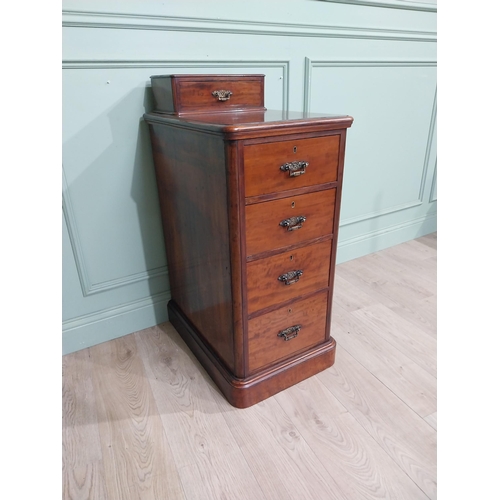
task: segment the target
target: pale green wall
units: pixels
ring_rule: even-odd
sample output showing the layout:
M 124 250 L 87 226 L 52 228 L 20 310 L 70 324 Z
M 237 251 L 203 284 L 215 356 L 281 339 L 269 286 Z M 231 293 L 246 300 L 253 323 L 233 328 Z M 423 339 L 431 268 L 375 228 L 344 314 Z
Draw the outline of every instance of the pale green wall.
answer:
M 149 77 L 154 74 L 187 73 L 265 73 L 265 103 L 268 109 L 310 110 L 317 112 L 348 114 L 354 116 L 354 125 L 348 132 L 338 262 L 349 260 L 436 230 L 436 100 L 436 8 L 428 1 L 419 3 L 396 0 L 338 1 L 302 0 L 237 2 L 172 0 L 163 2 L 148 0 L 120 2 L 65 0 L 63 6 L 63 351 L 67 353 L 144 328 L 167 320 L 168 278 L 148 132 L 141 115 L 152 106 Z

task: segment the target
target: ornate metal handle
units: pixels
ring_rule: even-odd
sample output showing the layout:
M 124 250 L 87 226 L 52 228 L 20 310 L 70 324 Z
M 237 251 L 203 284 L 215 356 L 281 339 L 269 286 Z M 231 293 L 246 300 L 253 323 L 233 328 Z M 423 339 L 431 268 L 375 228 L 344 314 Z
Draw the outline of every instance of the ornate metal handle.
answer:
M 281 275 L 277 278 L 278 280 L 282 282 L 286 285 L 290 285 L 297 282 L 303 274 L 303 270 L 294 270 Z
M 281 226 L 285 228 L 289 231 L 293 231 L 301 228 L 302 227 L 302 223 L 306 221 L 306 217 L 304 216 L 294 216 L 287 219 L 282 220 L 279 224 Z
M 229 100 L 232 94 L 233 94 L 232 91 L 228 90 L 216 90 L 212 92 L 212 95 L 217 98 L 218 98 L 219 101 L 225 101 Z
M 280 166 L 280 170 L 284 172 L 289 172 L 289 176 L 292 177 L 299 176 L 306 173 L 306 169 L 309 164 L 307 161 L 294 161 L 292 162 L 286 163 Z
M 281 331 L 277 334 L 278 337 L 282 337 L 286 341 L 288 341 L 296 337 L 302 326 L 302 325 L 298 324 L 300 325 L 295 325 L 285 329 Z

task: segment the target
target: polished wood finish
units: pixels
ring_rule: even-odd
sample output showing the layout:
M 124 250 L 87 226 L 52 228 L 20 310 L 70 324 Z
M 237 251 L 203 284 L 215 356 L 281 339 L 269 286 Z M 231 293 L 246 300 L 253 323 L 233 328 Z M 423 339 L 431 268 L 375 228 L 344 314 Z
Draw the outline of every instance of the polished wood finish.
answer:
M 283 303 L 291 299 L 304 296 L 315 291 L 328 288 L 329 282 L 331 247 L 331 239 L 323 242 L 303 247 L 262 259 L 255 260 L 247 264 L 247 291 L 248 311 L 250 315 L 256 311 L 261 310 L 277 304 Z M 296 282 L 288 285 L 278 279 L 278 277 L 288 272 L 298 270 L 303 272 Z
M 169 319 L 177 331 L 228 400 L 234 407 L 245 408 L 261 401 L 325 369 L 334 363 L 336 342 L 332 338 L 298 356 L 286 360 L 254 375 L 249 374 L 243 378 L 236 378 L 220 361 L 213 353 L 209 346 L 201 340 L 202 336 L 172 300 L 168 304 Z
M 264 109 L 264 75 L 253 75 L 242 79 L 242 75 L 159 75 L 151 77 L 153 93 L 156 101 L 156 111 L 180 115 L 188 113 L 226 112 L 231 111 Z M 211 93 L 221 90 L 231 91 L 231 95 L 225 100 L 220 100 Z
M 144 115 L 151 132 L 155 168 L 160 199 L 172 297 L 168 305 L 169 319 L 229 401 L 238 408 L 252 405 L 330 366 L 335 358 L 335 342 L 329 335 L 335 252 L 337 238 L 346 129 L 353 122 L 351 117 L 296 115 L 286 118 L 263 108 L 263 76 L 191 75 L 152 78 L 158 112 Z M 280 324 L 286 314 L 305 322 L 296 338 L 275 336 L 292 325 Z M 279 167 L 295 159 L 309 162 L 306 173 L 293 177 Z M 216 83 L 217 89 L 238 90 L 227 101 L 216 101 L 211 94 Z M 268 329 L 279 324 L 281 328 L 271 336 Z
M 259 254 L 274 248 L 282 248 L 325 235 L 331 234 L 333 230 L 334 213 L 336 189 L 310 193 L 258 204 L 254 204 L 246 207 L 247 249 L 247 255 Z M 285 227 L 280 226 L 280 222 L 295 216 L 306 216 L 305 221 L 300 229 L 289 230 Z
M 268 313 L 249 320 L 249 333 L 248 337 L 249 353 L 249 366 L 250 372 L 282 359 L 288 357 L 327 340 L 326 331 L 326 315 L 328 295 L 326 291 L 303 300 L 296 301 L 292 305 L 283 307 Z M 296 325 L 300 325 L 301 329 L 294 338 L 287 341 L 278 336 L 279 332 Z
M 263 144 L 256 144 L 245 146 L 244 151 L 245 186 L 245 196 L 248 197 L 311 186 L 337 181 L 337 169 L 340 135 L 316 138 L 300 139 L 289 141 L 279 141 Z M 287 172 L 279 169 L 285 162 L 302 161 L 308 162 L 304 175 L 292 176 Z
M 186 135 L 180 129 L 154 126 L 151 134 L 156 175 L 159 192 L 168 265 L 171 295 L 223 361 L 230 369 L 234 369 L 232 295 L 230 247 L 226 175 L 224 155 L 224 143 L 213 135 L 197 133 Z

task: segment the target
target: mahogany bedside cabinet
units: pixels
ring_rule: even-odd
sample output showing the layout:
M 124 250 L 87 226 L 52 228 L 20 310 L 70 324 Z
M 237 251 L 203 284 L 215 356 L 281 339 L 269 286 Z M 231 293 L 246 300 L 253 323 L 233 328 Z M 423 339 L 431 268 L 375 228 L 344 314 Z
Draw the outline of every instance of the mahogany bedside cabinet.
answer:
M 168 75 L 151 77 L 156 111 L 143 115 L 149 126 L 161 209 L 172 298 L 168 303 L 169 320 L 232 405 L 242 408 L 250 406 L 325 369 L 334 363 L 336 342 L 329 336 L 346 133 L 354 120 L 349 116 L 317 115 L 266 110 L 264 106 L 264 75 Z

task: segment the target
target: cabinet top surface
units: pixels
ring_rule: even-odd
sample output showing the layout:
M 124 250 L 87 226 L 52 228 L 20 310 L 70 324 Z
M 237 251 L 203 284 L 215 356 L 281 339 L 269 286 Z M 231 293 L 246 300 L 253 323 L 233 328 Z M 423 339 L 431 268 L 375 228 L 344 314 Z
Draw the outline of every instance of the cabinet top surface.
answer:
M 264 135 L 271 131 L 294 131 L 298 129 L 308 129 L 327 130 L 344 129 L 350 127 L 353 122 L 353 117 L 346 115 L 337 115 L 275 110 L 266 110 L 264 111 L 247 111 L 212 113 L 191 113 L 179 116 L 153 112 L 144 114 L 145 120 L 149 123 L 160 123 L 186 128 L 203 130 L 209 132 L 222 134 L 231 138 L 231 136 Z

